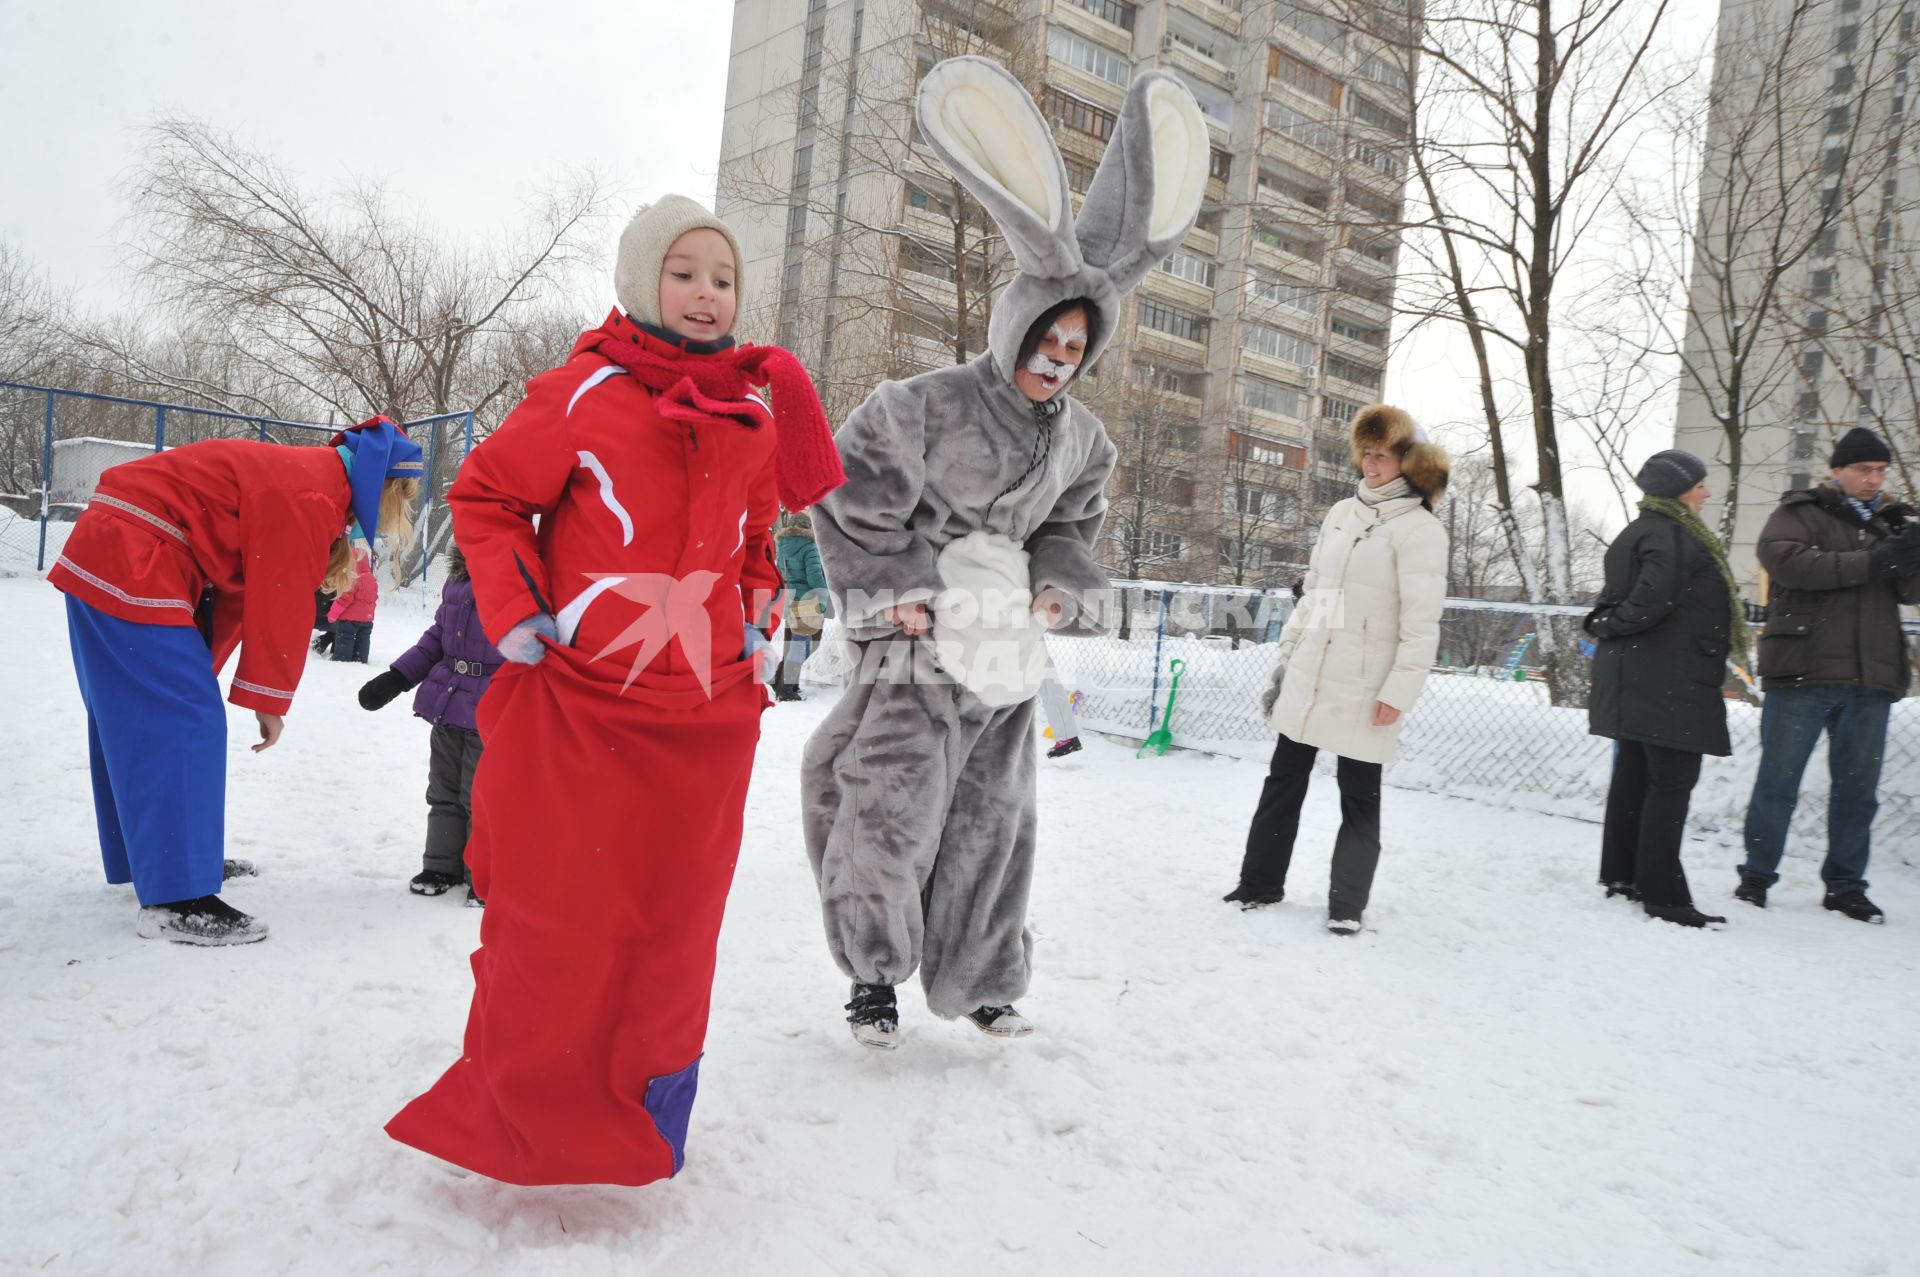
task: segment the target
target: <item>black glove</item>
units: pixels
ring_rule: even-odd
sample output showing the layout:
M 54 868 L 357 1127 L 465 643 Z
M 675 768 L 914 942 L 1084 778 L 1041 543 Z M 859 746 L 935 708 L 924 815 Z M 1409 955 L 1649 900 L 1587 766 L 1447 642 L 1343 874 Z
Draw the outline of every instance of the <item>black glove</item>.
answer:
M 1920 574 L 1920 526 L 1913 526 L 1897 535 L 1881 540 L 1869 550 L 1869 575 L 1874 578 L 1898 578 Z
M 373 711 L 381 709 L 413 685 L 399 672 L 390 669 L 372 678 L 360 688 L 357 699 L 364 710 Z

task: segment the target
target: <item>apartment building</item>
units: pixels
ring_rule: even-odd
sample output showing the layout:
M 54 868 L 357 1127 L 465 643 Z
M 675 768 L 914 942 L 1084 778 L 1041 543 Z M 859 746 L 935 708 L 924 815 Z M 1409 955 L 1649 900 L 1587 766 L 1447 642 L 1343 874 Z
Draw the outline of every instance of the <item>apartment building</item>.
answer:
M 1110 518 L 1110 565 L 1153 578 L 1277 585 L 1297 576 L 1321 513 L 1355 483 L 1345 440 L 1348 420 L 1381 393 L 1398 251 L 1410 71 L 1391 6 L 1320 0 L 1060 0 L 737 0 L 718 205 L 740 231 L 756 301 L 749 302 L 754 335 L 792 346 L 816 373 L 831 413 L 843 414 L 880 380 L 947 365 L 983 344 L 988 301 L 1011 267 L 930 152 L 916 141 L 910 103 L 920 74 L 937 59 L 967 51 L 997 58 L 1026 83 L 1051 124 L 1074 192 L 1083 192 L 1105 148 L 1129 82 L 1150 66 L 1174 71 L 1193 92 L 1212 131 L 1211 179 L 1197 227 L 1135 293 L 1101 364 L 1076 389 L 1101 412 L 1123 453 L 1112 495 L 1152 491 L 1141 519 Z

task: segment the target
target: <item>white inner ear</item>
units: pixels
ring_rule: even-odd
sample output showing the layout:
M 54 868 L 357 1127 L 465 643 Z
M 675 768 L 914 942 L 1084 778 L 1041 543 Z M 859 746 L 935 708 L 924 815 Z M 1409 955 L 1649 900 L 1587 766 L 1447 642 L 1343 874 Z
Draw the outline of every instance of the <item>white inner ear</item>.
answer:
M 950 82 L 938 88 L 936 109 L 926 117 L 927 125 L 939 131 L 942 144 L 958 159 L 1000 189 L 1000 193 L 1048 227 L 1060 225 L 1064 192 L 1059 189 L 1053 164 L 1054 146 L 1051 134 L 1022 91 L 996 74 L 971 67 L 954 67 L 944 77 Z
M 1149 240 L 1159 240 L 1180 231 L 1197 215 L 1205 190 L 1210 152 L 1210 140 L 1204 118 L 1190 94 L 1175 83 L 1160 81 L 1150 87 L 1147 100 L 1153 150 L 1155 191 L 1149 226 Z

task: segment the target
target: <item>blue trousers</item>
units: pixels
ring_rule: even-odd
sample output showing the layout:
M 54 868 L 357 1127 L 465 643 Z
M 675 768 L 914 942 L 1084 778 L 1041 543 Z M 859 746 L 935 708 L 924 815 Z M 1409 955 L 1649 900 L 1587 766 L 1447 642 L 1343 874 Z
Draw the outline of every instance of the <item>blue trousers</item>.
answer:
M 1856 684 L 1820 684 L 1766 690 L 1761 725 L 1762 753 L 1744 827 L 1746 859 L 1739 872 L 1776 882 L 1805 768 L 1823 732 L 1827 735 L 1830 782 L 1828 818 L 1828 852 L 1820 872 L 1829 893 L 1866 889 L 1872 825 L 1878 806 L 1877 793 L 1893 696 L 1888 692 Z
M 334 641 L 331 650 L 331 659 L 335 662 L 348 662 L 369 663 L 372 622 L 339 620 L 332 623 Z
M 222 886 L 224 846 L 226 714 L 206 641 L 195 628 L 151 625 L 117 619 L 69 596 L 66 601 L 74 665 L 87 714 L 92 783 L 101 854 L 108 883 L 133 883 L 140 904 L 148 906 L 217 894 Z

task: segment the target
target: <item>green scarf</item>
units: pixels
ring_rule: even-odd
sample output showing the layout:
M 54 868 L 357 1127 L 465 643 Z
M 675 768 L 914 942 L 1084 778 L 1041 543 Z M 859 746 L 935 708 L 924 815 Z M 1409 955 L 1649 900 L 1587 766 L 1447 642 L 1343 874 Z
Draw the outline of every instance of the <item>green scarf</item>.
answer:
M 1714 532 L 1689 508 L 1673 498 L 1645 496 L 1638 505 L 1642 511 L 1660 515 L 1678 523 L 1708 551 L 1727 586 L 1729 599 L 1731 656 L 1735 664 L 1743 671 L 1751 672 L 1752 636 L 1745 614 L 1745 605 L 1722 546 Z

